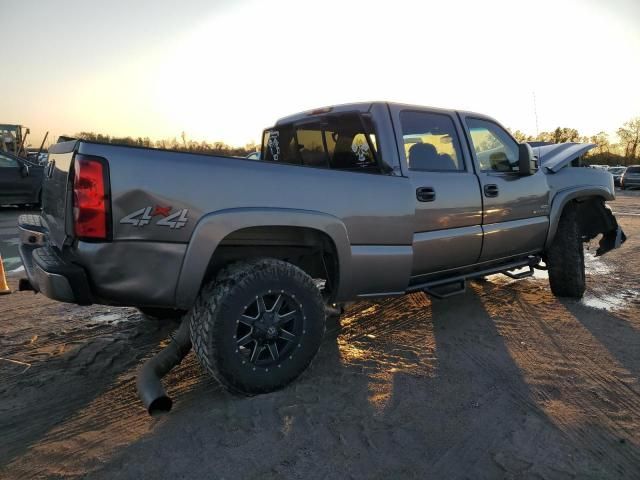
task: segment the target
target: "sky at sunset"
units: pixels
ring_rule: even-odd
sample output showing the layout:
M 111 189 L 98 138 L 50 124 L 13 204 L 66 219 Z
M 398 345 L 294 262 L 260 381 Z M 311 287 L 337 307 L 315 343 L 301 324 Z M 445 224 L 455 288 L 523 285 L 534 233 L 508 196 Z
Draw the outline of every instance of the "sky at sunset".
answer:
M 37 145 L 47 129 L 54 137 L 86 130 L 114 135 L 148 136 L 153 139 L 179 137 L 183 130 L 189 138 L 241 145 L 259 139 L 261 130 L 281 116 L 323 105 L 368 100 L 385 100 L 479 111 L 493 116 L 511 128 L 536 134 L 533 95 L 535 91 L 540 132 L 567 125 L 589 135 L 603 130 L 613 134 L 623 122 L 640 114 L 640 0 L 498 0 L 470 1 L 454 0 L 389 2 L 334 0 L 310 1 L 114 0 L 107 2 L 84 0 L 0 0 L 2 59 L 0 66 L 0 123 L 19 123 L 32 128 L 31 144 Z

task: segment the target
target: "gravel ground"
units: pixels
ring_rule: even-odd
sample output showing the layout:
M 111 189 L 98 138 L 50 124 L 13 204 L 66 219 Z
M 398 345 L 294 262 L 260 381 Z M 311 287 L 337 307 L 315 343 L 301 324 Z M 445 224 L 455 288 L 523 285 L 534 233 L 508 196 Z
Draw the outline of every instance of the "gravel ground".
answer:
M 176 324 L 155 322 L 141 317 L 135 309 L 65 305 L 25 292 L 0 297 L 0 477 L 8 479 L 77 477 L 138 479 L 143 478 L 437 478 L 545 478 L 640 478 L 640 195 L 623 193 L 612 206 L 630 239 L 622 248 L 599 259 L 587 254 L 588 292 L 581 302 L 554 299 L 543 275 L 515 282 L 499 275 L 471 284 L 466 294 L 439 301 L 420 293 L 373 303 L 351 305 L 342 320 L 342 329 L 328 334 L 316 362 L 297 382 L 280 392 L 241 399 L 225 392 L 201 370 L 192 353 L 164 381 L 175 401 L 171 414 L 149 418 L 135 396 L 135 369 L 160 348 Z M 11 224 L 18 212 L 3 209 L 0 213 L 0 252 L 11 252 Z M 9 282 L 15 289 L 20 273 L 12 273 Z

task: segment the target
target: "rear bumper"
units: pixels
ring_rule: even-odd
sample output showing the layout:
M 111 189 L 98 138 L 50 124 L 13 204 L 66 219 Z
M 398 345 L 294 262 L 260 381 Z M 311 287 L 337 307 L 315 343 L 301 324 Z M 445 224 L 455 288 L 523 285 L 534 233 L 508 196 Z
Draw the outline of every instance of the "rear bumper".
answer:
M 86 274 L 82 268 L 64 259 L 53 249 L 46 245 L 46 231 L 42 225 L 39 217 L 31 215 L 24 215 L 19 218 L 19 226 L 21 241 L 19 248 L 19 253 L 27 275 L 33 289 L 54 300 L 83 305 L 92 304 L 92 298 Z
M 95 303 L 108 305 L 161 307 L 176 308 L 175 291 L 186 249 L 186 244 L 141 241 L 91 242 L 78 241 L 61 252 L 50 245 L 49 234 L 40 215 L 23 215 L 18 220 L 21 240 L 19 252 L 32 288 L 55 300 L 83 305 Z

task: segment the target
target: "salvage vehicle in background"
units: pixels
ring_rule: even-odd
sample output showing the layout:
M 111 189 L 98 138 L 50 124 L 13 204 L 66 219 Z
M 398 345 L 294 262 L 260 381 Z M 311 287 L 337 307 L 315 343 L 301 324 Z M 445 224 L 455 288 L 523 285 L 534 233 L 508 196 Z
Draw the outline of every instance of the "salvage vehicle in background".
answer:
M 620 180 L 622 190 L 628 189 L 635 188 L 640 188 L 640 165 L 634 165 L 626 168 L 626 169 Z
M 8 153 L 17 156 L 24 157 L 26 152 L 25 145 L 26 139 L 30 133 L 29 129 L 21 125 L 11 124 L 0 124 L 0 153 Z
M 31 162 L 24 158 L 5 152 L 0 152 L 0 205 L 39 205 L 41 197 L 43 173 L 44 167 Z
M 621 186 L 621 179 L 625 171 L 626 171 L 626 167 L 620 166 L 617 166 L 613 167 L 609 167 L 607 172 L 611 173 L 614 179 L 614 185 L 617 186 Z
M 597 256 L 621 245 L 626 238 L 604 201 L 615 199 L 613 177 L 604 170 L 573 167 L 571 163 L 594 146 L 589 144 L 528 145 L 518 143 L 502 125 L 482 114 L 381 102 L 326 107 L 285 117 L 263 132 L 260 161 L 76 141 L 55 144 L 49 151 L 51 170 L 45 181 L 42 216 L 22 216 L 18 222 L 23 242 L 19 250 L 29 279 L 21 285 L 63 302 L 133 306 L 160 316 L 185 315 L 172 344 L 144 366 L 137 382 L 140 395 L 150 411 L 168 409 L 171 403 L 158 380 L 193 347 L 201 365 L 230 390 L 247 394 L 270 392 L 286 385 L 302 373 L 314 357 L 324 336 L 326 312 L 336 313 L 343 302 L 422 291 L 440 299 L 465 291 L 466 280 L 497 273 L 520 279 L 533 274 L 534 268 L 548 268 L 551 289 L 555 295 L 578 298 L 585 292 L 584 243 L 602 234 Z

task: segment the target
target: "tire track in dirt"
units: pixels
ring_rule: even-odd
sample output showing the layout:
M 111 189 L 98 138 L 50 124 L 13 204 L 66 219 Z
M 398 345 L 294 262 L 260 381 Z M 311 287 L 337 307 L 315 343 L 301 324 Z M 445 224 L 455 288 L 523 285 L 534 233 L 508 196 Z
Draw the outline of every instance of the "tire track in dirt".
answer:
M 510 289 L 486 287 L 479 292 L 484 305 L 494 320 L 517 364 L 523 372 L 536 402 L 545 412 L 571 439 L 614 468 L 619 475 L 632 477 L 640 473 L 640 452 L 638 441 L 640 430 L 640 396 L 627 382 L 638 384 L 637 380 L 617 362 L 587 330 L 548 291 L 522 283 Z M 596 429 L 592 425 L 606 425 L 606 428 Z M 529 339 L 534 339 L 532 347 Z
M 30 446 L 28 451 L 1 470 L 3 478 L 49 478 L 53 476 L 66 476 L 85 475 L 100 466 L 94 461 L 98 458 L 112 455 L 120 449 L 140 439 L 162 425 L 165 418 L 151 419 L 138 401 L 135 385 L 135 374 L 140 362 L 136 360 L 134 365 L 120 375 L 98 396 L 88 403 L 77 402 L 72 406 L 73 414 L 61 423 L 55 425 Z M 169 376 L 166 381 L 169 392 L 178 402 L 191 394 L 199 385 L 210 383 L 204 372 L 200 369 L 192 354 Z M 160 347 L 156 344 L 154 349 L 146 355 L 143 361 L 155 354 Z M 47 410 L 46 415 L 56 415 L 55 405 Z M 37 417 L 32 419 L 39 422 Z
M 578 305 L 579 318 L 571 305 L 551 298 L 546 282 L 533 279 L 496 286 L 494 281 L 472 285 L 469 293 L 446 301 L 431 301 L 422 294 L 352 305 L 344 315 L 342 332 L 325 340 L 317 360 L 300 379 L 280 392 L 252 398 L 233 397 L 222 392 L 189 355 L 163 382 L 176 403 L 171 415 L 157 419 L 149 418 L 135 396 L 135 368 L 160 348 L 166 338 L 165 332 L 144 321 L 87 328 L 86 317 L 110 311 L 104 307 L 76 308 L 17 293 L 4 298 L 12 313 L 0 315 L 0 345 L 4 356 L 9 350 L 18 358 L 32 358 L 32 369 L 11 379 L 12 388 L 0 391 L 0 422 L 12 422 L 0 444 L 0 477 L 11 479 L 70 476 L 101 478 L 205 478 L 209 477 L 296 478 L 465 478 L 474 475 L 486 478 L 638 478 L 637 411 L 638 374 L 632 374 L 633 354 L 627 363 L 610 354 L 582 317 L 593 315 L 592 327 L 605 328 L 611 314 Z M 629 300 L 623 310 L 615 310 L 616 322 L 629 324 L 611 335 L 628 352 L 632 343 L 621 334 L 639 326 L 638 305 Z M 590 292 L 610 292 L 637 278 L 632 269 L 623 276 L 589 284 Z M 618 270 L 630 262 L 622 248 L 607 255 L 604 261 Z M 625 248 L 634 253 L 638 245 L 632 233 Z M 15 315 L 28 315 L 34 320 L 14 319 Z
M 7 442 L 0 440 L 0 465 L 5 465 L 26 451 L 32 451 L 49 434 L 51 439 L 63 432 L 64 439 L 71 440 L 82 431 L 72 428 L 65 430 L 67 422 L 94 402 L 98 412 L 108 420 L 119 413 L 105 408 L 110 400 L 96 402 L 112 388 L 119 389 L 119 385 L 128 382 L 127 387 L 134 393 L 133 382 L 136 368 L 142 357 L 158 347 L 158 342 L 166 337 L 173 326 L 146 320 L 134 309 L 115 309 L 124 323 L 101 323 L 90 320 L 113 310 L 102 306 L 81 308 L 44 300 L 41 296 L 33 297 L 31 293 L 23 292 L 3 297 L 3 321 L 0 327 L 3 332 L 12 332 L 0 341 L 1 357 L 27 363 L 31 367 L 21 370 L 12 367 L 10 362 L 0 362 L 0 371 L 3 380 L 0 384 L 0 427 Z M 28 473 L 33 460 L 25 462 Z M 60 424 L 64 430 L 55 430 Z

